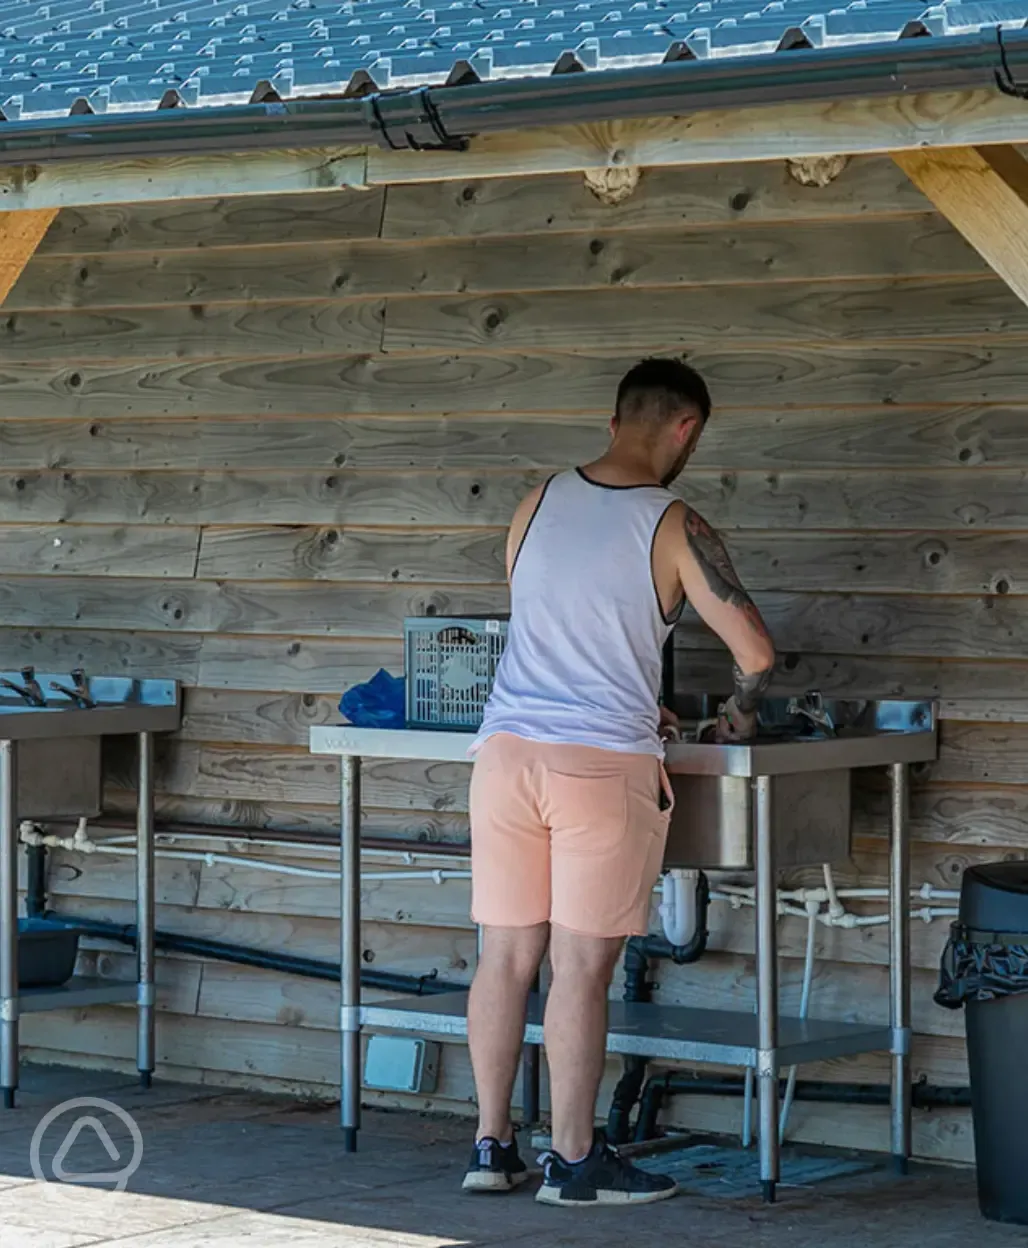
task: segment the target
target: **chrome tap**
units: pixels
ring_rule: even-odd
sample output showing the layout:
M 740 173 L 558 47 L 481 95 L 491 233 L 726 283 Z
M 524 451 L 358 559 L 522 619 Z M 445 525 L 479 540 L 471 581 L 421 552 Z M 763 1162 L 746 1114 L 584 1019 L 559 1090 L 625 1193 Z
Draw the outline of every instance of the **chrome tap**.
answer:
M 796 697 L 791 698 L 787 707 L 787 712 L 794 716 L 803 716 L 829 736 L 836 736 L 836 730 L 832 717 L 824 706 L 822 695 L 817 691 L 811 691 L 806 694 L 803 701 Z
M 10 689 L 23 699 L 30 706 L 40 708 L 46 706 L 46 699 L 38 682 L 35 678 L 35 669 L 31 665 L 21 668 L 21 677 L 25 685 L 21 686 L 5 678 L 0 678 L 0 686 Z
M 72 670 L 71 675 L 74 687 L 70 688 L 54 681 L 50 681 L 50 688 L 57 692 L 62 693 L 75 703 L 80 709 L 94 709 L 96 705 L 89 692 L 83 669 L 78 668 Z

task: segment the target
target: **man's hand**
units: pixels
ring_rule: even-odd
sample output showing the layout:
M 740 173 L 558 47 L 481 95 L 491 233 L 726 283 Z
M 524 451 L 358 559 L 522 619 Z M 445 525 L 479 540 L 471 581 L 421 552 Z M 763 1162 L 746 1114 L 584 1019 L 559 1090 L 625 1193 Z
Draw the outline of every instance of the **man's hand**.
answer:
M 734 694 L 719 709 L 718 719 L 715 733 L 715 741 L 719 744 L 737 744 L 752 740 L 757 730 L 757 716 L 756 711 L 743 712 L 739 708 Z
M 681 725 L 679 717 L 667 707 L 661 705 L 659 709 L 659 738 L 664 741 L 677 740 L 680 736 L 680 729 Z

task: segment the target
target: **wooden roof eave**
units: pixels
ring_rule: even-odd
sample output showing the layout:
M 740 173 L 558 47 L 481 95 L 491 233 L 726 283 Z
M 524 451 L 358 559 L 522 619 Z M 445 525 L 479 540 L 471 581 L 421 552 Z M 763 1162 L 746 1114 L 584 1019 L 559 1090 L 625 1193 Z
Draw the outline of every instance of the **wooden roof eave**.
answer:
M 995 90 L 982 90 L 819 102 L 800 102 L 699 112 L 685 117 L 605 122 L 495 133 L 472 138 L 464 151 L 418 151 L 327 147 L 109 159 L 100 158 L 0 167 L 0 212 L 249 195 L 313 193 L 349 187 L 357 189 L 407 182 L 440 181 L 594 171 L 624 167 L 662 167 L 909 151 L 932 148 L 1028 143 L 1028 103 Z

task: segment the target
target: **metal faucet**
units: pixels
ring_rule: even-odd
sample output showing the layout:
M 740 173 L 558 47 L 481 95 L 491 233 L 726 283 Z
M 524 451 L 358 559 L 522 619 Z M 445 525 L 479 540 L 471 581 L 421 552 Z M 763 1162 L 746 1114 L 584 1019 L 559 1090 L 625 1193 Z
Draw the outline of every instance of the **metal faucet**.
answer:
M 50 681 L 50 688 L 57 692 L 63 693 L 81 709 L 93 709 L 97 705 L 90 695 L 83 668 L 72 669 L 71 675 L 74 687 L 70 688 L 54 681 Z
M 809 691 L 803 701 L 796 697 L 791 698 L 787 707 L 787 712 L 794 716 L 802 716 L 808 719 L 828 736 L 836 736 L 836 730 L 832 717 L 824 706 L 822 695 L 817 691 Z
M 0 678 L 0 686 L 10 689 L 23 699 L 30 706 L 40 708 L 46 706 L 46 699 L 38 682 L 35 678 L 35 669 L 31 665 L 21 668 L 21 677 L 25 685 L 21 686 L 5 678 Z

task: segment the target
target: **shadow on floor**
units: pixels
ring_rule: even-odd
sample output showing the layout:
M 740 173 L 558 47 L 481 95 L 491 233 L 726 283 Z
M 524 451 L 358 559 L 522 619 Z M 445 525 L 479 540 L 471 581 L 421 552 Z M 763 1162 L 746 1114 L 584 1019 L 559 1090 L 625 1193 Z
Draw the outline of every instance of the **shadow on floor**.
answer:
M 0 1248 L 77 1248 L 108 1244 L 126 1248 L 212 1248 L 247 1243 L 304 1248 L 444 1248 L 508 1244 L 534 1248 L 667 1248 L 668 1243 L 689 1248 L 815 1248 L 903 1248 L 1025 1245 L 1028 1231 L 985 1224 L 978 1215 L 971 1173 L 931 1167 L 903 1180 L 877 1168 L 806 1188 L 783 1188 L 778 1205 L 765 1207 L 755 1195 L 731 1198 L 689 1194 L 664 1204 L 634 1209 L 569 1211 L 539 1206 L 528 1189 L 503 1197 L 462 1195 L 459 1188 L 469 1144 L 469 1126 L 454 1119 L 369 1111 L 356 1156 L 344 1153 L 335 1110 L 273 1097 L 162 1083 L 145 1092 L 127 1078 L 90 1072 L 25 1069 L 18 1109 L 0 1113 Z M 46 1122 L 47 1114 L 70 1098 L 108 1100 L 133 1118 L 142 1144 L 141 1162 L 123 1192 L 109 1190 L 134 1151 L 129 1123 L 102 1105 L 80 1105 Z M 36 1168 L 44 1177 L 110 1174 L 105 1186 L 35 1181 L 33 1167 L 33 1138 L 37 1141 Z M 84 1115 L 104 1129 L 86 1121 L 68 1146 L 68 1130 Z

